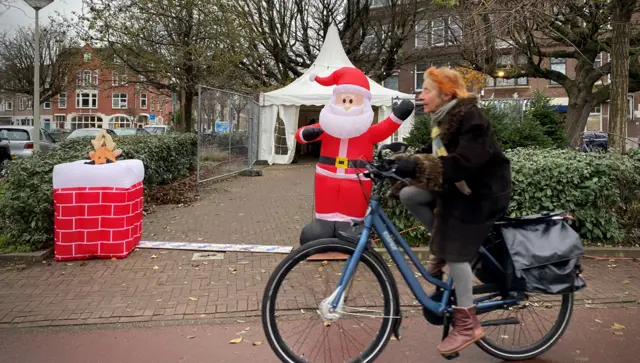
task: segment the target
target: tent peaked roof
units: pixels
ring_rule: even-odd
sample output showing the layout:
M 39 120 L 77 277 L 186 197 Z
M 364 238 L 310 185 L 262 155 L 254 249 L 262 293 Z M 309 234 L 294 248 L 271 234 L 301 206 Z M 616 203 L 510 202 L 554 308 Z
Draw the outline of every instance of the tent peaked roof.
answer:
M 332 24 L 329 28 L 325 40 L 317 57 L 309 69 L 301 76 L 285 87 L 266 93 L 261 94 L 261 104 L 266 105 L 309 105 L 322 106 L 330 101 L 334 86 L 329 87 L 323 86 L 309 79 L 310 74 L 316 74 L 320 76 L 325 76 L 342 67 L 354 67 L 353 63 L 348 58 L 341 43 L 336 26 Z M 394 97 L 407 98 L 413 99 L 415 96 L 411 94 L 406 94 L 386 88 L 367 77 L 369 81 L 372 98 L 371 104 L 375 106 L 390 106 Z

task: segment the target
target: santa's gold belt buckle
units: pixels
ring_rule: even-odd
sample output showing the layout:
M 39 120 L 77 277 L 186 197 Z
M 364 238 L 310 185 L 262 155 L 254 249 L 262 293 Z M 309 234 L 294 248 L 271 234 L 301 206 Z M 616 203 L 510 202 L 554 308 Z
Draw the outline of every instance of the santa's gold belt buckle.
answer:
M 343 169 L 348 168 L 348 159 L 343 157 L 338 157 L 336 158 L 335 167 L 338 168 L 339 168 Z

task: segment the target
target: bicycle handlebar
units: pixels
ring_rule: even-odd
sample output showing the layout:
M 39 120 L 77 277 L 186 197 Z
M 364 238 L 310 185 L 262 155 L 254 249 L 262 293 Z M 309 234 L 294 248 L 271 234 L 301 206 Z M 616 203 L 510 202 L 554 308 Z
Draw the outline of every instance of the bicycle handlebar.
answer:
M 393 179 L 406 183 L 408 182 L 395 174 L 395 169 L 397 165 L 397 161 L 394 159 L 381 159 L 381 160 L 370 162 L 364 161 L 367 171 L 359 174 L 371 179 L 377 183 L 381 182 L 385 179 Z

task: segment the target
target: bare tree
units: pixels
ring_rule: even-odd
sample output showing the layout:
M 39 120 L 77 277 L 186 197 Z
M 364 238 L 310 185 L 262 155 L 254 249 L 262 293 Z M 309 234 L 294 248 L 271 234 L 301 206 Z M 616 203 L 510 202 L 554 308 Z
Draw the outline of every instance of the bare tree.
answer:
M 229 82 L 229 75 L 240 60 L 244 58 L 240 34 L 243 30 L 231 15 L 227 0 L 135 0 L 113 1 L 107 0 L 84 0 L 88 7 L 88 13 L 80 16 L 83 21 L 77 28 L 82 31 L 88 27 L 87 38 L 106 45 L 120 61 L 136 74 L 142 75 L 147 83 L 159 89 L 170 89 L 180 91 L 184 98 L 181 104 L 182 116 L 187 132 L 192 130 L 193 99 L 197 94 L 197 84 L 221 85 Z
M 528 77 L 547 79 L 563 87 L 569 99 L 565 128 L 570 144 L 576 145 L 580 134 L 585 128 L 588 117 L 594 107 L 610 99 L 612 86 L 604 81 L 611 70 L 611 61 L 604 63 L 597 60 L 602 52 L 612 53 L 612 34 L 609 27 L 612 22 L 613 3 L 605 1 L 561 0 L 552 1 L 544 0 L 494 0 L 485 2 L 471 1 L 463 2 L 457 9 L 461 15 L 464 36 L 459 47 L 459 55 L 475 69 L 495 77 L 509 79 Z M 637 57 L 631 57 L 629 70 L 631 78 L 628 89 L 620 89 L 623 94 L 640 90 L 640 70 Z M 551 63 L 552 59 L 560 60 L 573 59 L 577 63 L 573 73 L 555 69 Z M 630 29 L 631 54 L 640 54 L 640 31 L 634 25 Z M 514 55 L 524 61 L 514 64 L 500 64 L 501 55 Z
M 40 38 L 40 104 L 50 101 L 57 95 L 67 89 L 74 79 L 72 73 L 79 61 L 78 51 L 69 35 L 65 26 L 53 24 L 42 27 Z M 34 32 L 32 28 L 19 27 L 12 33 L 6 33 L 0 36 L 0 87 L 4 91 L 29 95 L 33 95 L 34 62 L 35 58 L 34 38 Z
M 253 53 L 241 62 L 241 66 L 251 75 L 253 81 L 260 86 L 267 87 L 286 84 L 303 73 L 314 61 L 325 39 L 329 26 L 334 23 L 338 28 L 345 51 L 354 64 L 375 80 L 380 81 L 389 77 L 396 68 L 415 59 L 411 59 L 412 55 L 404 46 L 414 34 L 416 24 L 427 15 L 422 6 L 428 2 L 416 0 L 387 0 L 383 7 L 372 7 L 372 0 L 234 0 L 239 20 L 245 30 Z

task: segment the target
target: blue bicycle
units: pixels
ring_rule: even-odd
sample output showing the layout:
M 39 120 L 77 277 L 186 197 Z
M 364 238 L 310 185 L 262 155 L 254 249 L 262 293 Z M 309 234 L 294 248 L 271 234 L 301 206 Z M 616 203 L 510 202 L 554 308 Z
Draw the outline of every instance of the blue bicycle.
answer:
M 454 283 L 450 277 L 429 275 L 418 258 L 412 251 L 382 209 L 380 187 L 385 179 L 401 179 L 393 174 L 394 160 L 387 159 L 368 164 L 366 176 L 374 180 L 374 189 L 361 233 L 354 236 L 342 233 L 340 238 L 318 240 L 295 249 L 278 265 L 267 283 L 262 302 L 262 321 L 266 337 L 276 355 L 284 362 L 371 362 L 381 353 L 392 336 L 399 340 L 402 317 L 401 306 L 418 311 L 433 325 L 443 325 L 443 339 L 448 335 L 451 321 L 452 307 L 455 303 Z M 506 218 L 498 222 L 486 241 L 473 265 L 476 276 L 481 281 L 473 290 L 477 313 L 487 334 L 475 344 L 488 354 L 503 360 L 525 360 L 537 357 L 555 344 L 567 328 L 573 309 L 573 292 L 554 295 L 543 295 L 544 300 L 540 300 L 521 285 L 513 273 L 513 263 L 506 259 L 505 244 L 501 237 L 499 225 L 503 223 L 517 223 L 517 219 Z M 370 239 L 372 229 L 379 236 L 397 269 L 393 273 L 390 264 L 373 248 Z M 411 294 L 406 290 L 401 294 L 395 281 L 398 274 L 406 281 Z M 570 218 L 563 214 L 553 214 L 547 218 L 564 219 Z M 408 264 L 403 253 L 408 257 L 415 269 Z M 451 359 L 458 357 L 456 353 L 444 358 Z M 364 322 L 364 318 L 371 318 L 374 323 Z M 485 318 L 494 313 L 499 315 L 494 318 Z M 426 292 L 430 284 L 433 292 Z

